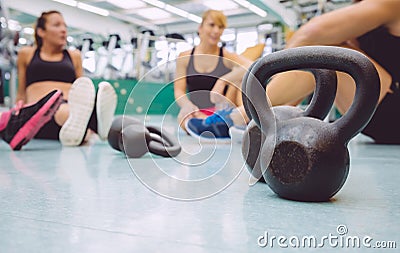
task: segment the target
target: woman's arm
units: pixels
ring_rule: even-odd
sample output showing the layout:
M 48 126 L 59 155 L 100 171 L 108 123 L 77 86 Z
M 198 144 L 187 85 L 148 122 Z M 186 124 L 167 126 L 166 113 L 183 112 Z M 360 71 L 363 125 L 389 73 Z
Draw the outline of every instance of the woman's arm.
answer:
M 71 56 L 75 70 L 76 77 L 78 78 L 83 76 L 83 68 L 82 63 L 81 52 L 78 50 L 72 50 L 74 51 L 69 51 L 69 53 Z
M 18 52 L 17 63 L 18 83 L 18 87 L 16 97 L 16 102 L 20 101 L 21 99 L 25 104 L 26 100 L 26 70 L 29 57 L 29 56 L 34 49 L 30 47 L 22 47 Z
M 210 101 L 216 104 L 221 103 L 225 103 L 225 99 L 222 95 L 226 85 L 232 85 L 240 89 L 241 89 L 241 85 L 242 79 L 248 68 L 249 68 L 253 62 L 243 56 L 230 52 L 224 48 L 224 62 L 227 66 L 227 67 L 232 69 L 231 71 L 224 75 L 219 78 L 216 82 L 210 94 Z
M 294 34 L 287 44 L 286 48 L 313 45 L 320 45 L 347 46 L 354 44 L 356 38 L 380 26 L 388 24 L 399 19 L 400 1 L 396 0 L 365 0 L 325 14 L 312 19 L 298 30 Z M 315 88 L 315 81 L 309 73 L 296 71 L 291 71 L 278 74 L 271 81 L 267 87 L 267 93 L 272 105 L 290 104 L 294 101 L 299 101 L 309 94 Z
M 176 61 L 176 67 L 174 83 L 174 92 L 175 100 L 177 103 L 181 108 L 184 106 L 192 103 L 189 99 L 186 93 L 187 93 L 186 75 L 186 71 L 190 56 L 185 52 L 182 52 L 178 57 Z
M 287 48 L 310 45 L 339 45 L 364 34 L 382 25 L 388 24 L 399 19 L 400 1 L 396 0 L 365 0 L 340 9 L 315 17 L 301 27 L 294 34 L 288 42 L 286 46 Z
M 174 83 L 174 94 L 175 100 L 179 107 L 180 107 L 180 111 L 177 117 L 180 126 L 184 128 L 184 124 L 185 120 L 194 117 L 200 117 L 201 115 L 199 109 L 196 105 L 192 103 L 187 95 L 187 86 L 186 79 L 187 71 L 186 71 L 188 64 L 191 52 L 187 51 L 180 54 L 177 59 L 175 76 Z
M 240 88 L 241 86 L 241 81 L 248 68 L 249 68 L 253 62 L 243 56 L 230 52 L 224 48 L 224 53 L 223 51 L 224 57 L 224 63 L 227 67 L 231 69 L 231 71 L 224 75 L 219 78 L 216 83 L 215 88 L 219 87 L 223 89 L 224 89 L 226 85 L 233 85 Z

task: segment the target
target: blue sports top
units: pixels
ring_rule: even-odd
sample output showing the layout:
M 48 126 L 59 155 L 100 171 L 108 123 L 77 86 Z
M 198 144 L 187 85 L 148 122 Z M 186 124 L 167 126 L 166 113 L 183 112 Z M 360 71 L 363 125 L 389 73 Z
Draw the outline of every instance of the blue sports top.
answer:
M 45 61 L 40 58 L 40 49 L 36 49 L 34 55 L 32 59 L 28 65 L 26 71 L 26 87 L 36 82 L 45 81 L 57 81 L 69 83 L 73 83 L 76 77 L 75 69 L 73 65 L 72 60 L 67 50 L 63 50 L 63 57 L 61 61 Z
M 187 90 L 189 93 L 190 100 L 197 106 L 201 109 L 213 107 L 214 105 L 210 100 L 210 92 L 214 85 L 217 80 L 222 76 L 226 74 L 232 70 L 224 66 L 223 59 L 223 49 L 221 46 L 220 50 L 218 63 L 216 67 L 213 71 L 205 73 L 201 73 L 196 71 L 194 65 L 193 59 L 193 55 L 195 48 L 192 50 L 187 68 L 187 77 L 186 75 Z

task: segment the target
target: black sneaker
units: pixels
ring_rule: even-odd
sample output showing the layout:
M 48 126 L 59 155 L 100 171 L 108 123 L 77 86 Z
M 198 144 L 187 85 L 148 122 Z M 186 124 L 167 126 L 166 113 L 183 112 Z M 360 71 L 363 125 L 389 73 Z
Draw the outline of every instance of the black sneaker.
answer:
M 34 137 L 44 124 L 46 124 L 53 116 L 62 102 L 62 92 L 59 90 L 54 90 L 37 102 L 35 104 L 25 105 L 21 107 L 18 106 L 8 111 L 1 114 L 0 123 L 0 134 L 3 140 L 9 144 L 13 150 L 19 150 Z

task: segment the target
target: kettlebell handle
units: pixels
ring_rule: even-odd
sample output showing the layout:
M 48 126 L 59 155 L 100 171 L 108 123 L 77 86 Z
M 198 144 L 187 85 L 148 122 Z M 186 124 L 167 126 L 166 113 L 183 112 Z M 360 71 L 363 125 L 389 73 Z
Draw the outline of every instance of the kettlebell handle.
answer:
M 265 56 L 257 61 L 252 67 L 251 72 L 248 76 L 245 93 L 245 96 L 251 99 L 252 106 L 248 106 L 250 101 L 247 101 L 249 115 L 256 123 L 264 133 L 269 131 L 270 120 L 273 115 L 266 96 L 260 96 L 260 94 L 265 94 L 266 85 L 268 80 L 275 74 L 291 70 L 310 69 L 329 69 L 344 72 L 350 75 L 354 80 L 356 84 L 356 93 L 352 104 L 346 113 L 331 125 L 336 129 L 338 138 L 344 143 L 346 143 L 361 131 L 369 121 L 376 109 L 380 91 L 380 80 L 376 68 L 368 58 L 361 53 L 355 50 L 331 46 L 306 46 L 282 50 Z
M 311 117 L 323 120 L 327 116 L 331 109 L 334 102 L 337 89 L 337 79 L 336 72 L 332 70 L 322 69 L 310 69 L 306 70 L 312 73 L 315 79 L 316 83 L 315 91 L 309 104 L 303 113 L 303 117 Z M 251 115 L 248 107 L 252 105 L 244 91 L 247 89 L 247 80 L 252 68 L 255 64 L 254 62 L 246 73 L 243 79 L 242 84 L 242 100 L 247 116 L 251 119 Z M 267 86 L 269 82 L 267 80 L 266 84 Z
M 324 69 L 310 69 L 309 71 L 313 74 L 316 82 L 316 85 L 314 93 L 310 102 L 302 115 L 306 117 L 311 117 L 323 120 L 327 116 L 331 109 L 335 99 L 337 90 L 337 76 L 335 71 Z
M 174 157 L 178 155 L 181 151 L 181 147 L 177 141 L 169 134 L 160 128 L 155 126 L 147 126 L 147 128 L 150 133 L 151 138 L 148 144 L 148 148 L 151 153 L 165 157 Z

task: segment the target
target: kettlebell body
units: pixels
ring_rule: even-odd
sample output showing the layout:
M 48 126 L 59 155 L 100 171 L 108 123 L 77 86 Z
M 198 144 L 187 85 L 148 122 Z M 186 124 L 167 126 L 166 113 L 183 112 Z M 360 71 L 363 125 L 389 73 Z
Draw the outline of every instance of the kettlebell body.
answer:
M 274 114 L 276 122 L 280 122 L 299 117 L 313 117 L 321 120 L 324 119 L 329 112 L 333 104 L 335 98 L 337 86 L 337 79 L 335 71 L 319 69 L 311 69 L 310 72 L 315 76 L 316 84 L 315 93 L 308 107 L 304 110 L 294 106 L 275 106 L 271 108 Z M 246 166 L 251 175 L 259 181 L 261 182 L 265 182 L 261 168 L 258 160 L 260 155 L 262 144 L 266 140 L 260 129 L 255 122 L 251 120 L 243 136 L 242 145 L 242 154 L 245 160 Z M 243 80 L 243 90 L 247 89 L 247 79 L 252 67 L 254 66 L 254 63 L 247 73 Z M 251 101 L 245 96 L 242 96 L 244 104 L 251 105 Z
M 250 174 L 260 182 L 265 182 L 262 173 L 260 165 L 260 160 L 259 158 L 262 146 L 265 141 L 265 136 L 255 122 L 252 119 L 248 124 L 246 129 L 243 135 L 242 146 L 242 155 L 244 159 L 247 168 Z
M 349 154 L 345 145 L 336 138 L 335 132 L 329 124 L 320 120 L 309 118 L 296 118 L 285 121 L 277 122 L 276 142 L 274 152 L 270 162 L 261 155 L 261 167 L 266 169 L 264 174 L 265 180 L 273 191 L 281 197 L 294 200 L 307 201 L 324 201 L 334 196 L 341 188 L 345 182 L 349 172 Z M 264 145 L 268 145 L 275 136 L 267 136 Z M 263 147 L 261 154 L 265 153 L 267 147 Z
M 349 170 L 350 159 L 347 147 L 348 142 L 364 128 L 372 117 L 377 105 L 380 91 L 380 80 L 376 69 L 370 60 L 363 54 L 354 50 L 329 46 L 309 46 L 282 50 L 261 59 L 253 66 L 252 71 L 255 77 L 249 76 L 246 87 L 246 95 L 252 99 L 252 104 L 247 109 L 254 121 L 266 137 L 262 147 L 260 162 L 261 170 L 265 171 L 264 176 L 266 182 L 277 195 L 284 198 L 301 201 L 327 201 L 338 192 L 345 183 Z M 276 128 L 271 127 L 274 116 L 266 97 L 258 95 L 265 91 L 265 81 L 275 74 L 286 71 L 306 68 L 320 68 L 340 71 L 348 74 L 354 79 L 356 86 L 356 91 L 353 102 L 347 112 L 340 118 L 331 124 L 309 117 L 300 117 L 283 121 L 276 121 Z M 272 157 L 269 161 L 269 150 L 271 143 L 275 143 Z

